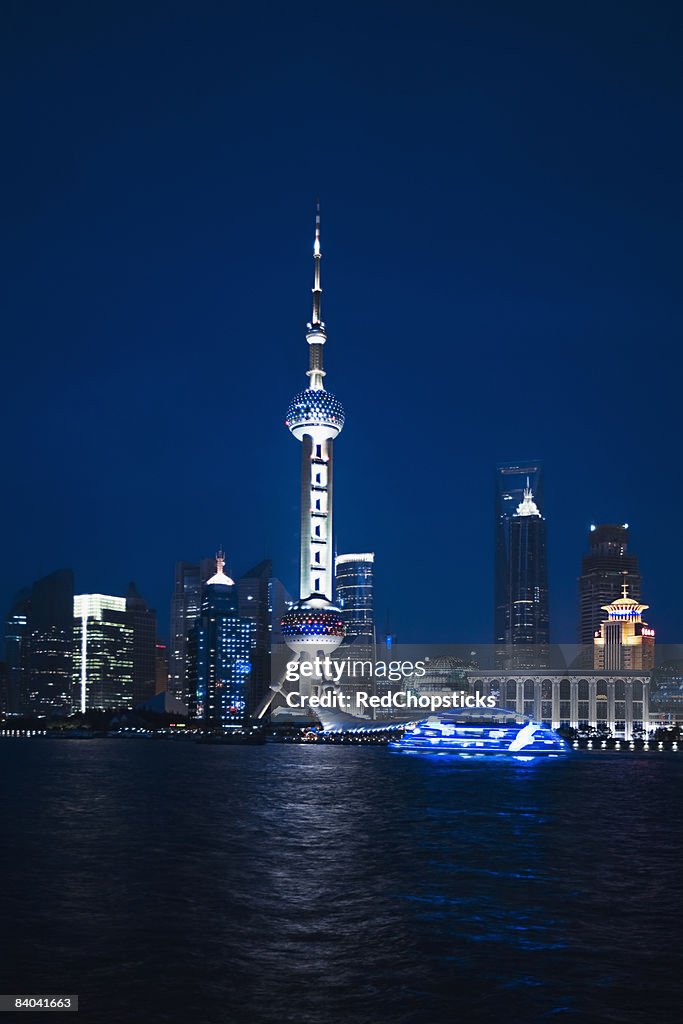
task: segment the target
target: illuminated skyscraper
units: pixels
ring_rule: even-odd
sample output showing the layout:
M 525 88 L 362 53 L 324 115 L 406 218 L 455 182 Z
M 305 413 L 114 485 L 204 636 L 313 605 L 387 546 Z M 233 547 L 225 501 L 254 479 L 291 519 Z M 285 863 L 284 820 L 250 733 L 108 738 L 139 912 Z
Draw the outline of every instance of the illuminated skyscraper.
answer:
M 88 708 L 132 708 L 135 702 L 133 684 L 134 649 L 134 630 L 131 618 L 126 609 L 126 598 L 97 594 L 75 595 L 73 602 L 73 636 L 74 708 L 83 712 Z
M 188 675 L 187 656 L 187 642 L 190 631 L 199 615 L 203 584 L 213 573 L 215 564 L 213 559 L 205 558 L 196 563 L 181 561 L 176 563 L 173 594 L 171 603 L 169 661 L 169 690 L 174 697 L 188 704 L 191 696 L 191 686 Z
M 654 669 L 655 631 L 642 620 L 642 613 L 650 607 L 628 596 L 628 584 L 624 582 L 622 596 L 604 607 L 607 616 L 594 638 L 594 669 L 601 671 L 633 670 L 638 671 Z
M 578 639 L 581 644 L 592 645 L 596 631 L 600 630 L 604 617 L 604 607 L 620 596 L 624 581 L 628 584 L 630 596 L 637 601 L 641 593 L 641 579 L 637 556 L 628 552 L 629 531 L 628 524 L 618 525 L 604 524 L 591 527 L 588 539 L 591 552 L 583 557 L 581 575 L 579 579 L 579 624 Z
M 190 714 L 208 724 L 218 725 L 245 720 L 249 707 L 249 682 L 255 627 L 253 619 L 238 615 L 238 592 L 233 580 L 224 573 L 224 556 L 220 551 L 216 559 L 216 573 L 207 580 L 203 588 L 200 612 L 191 630 L 188 640 L 188 661 L 192 692 L 190 703 Z
M 361 554 L 343 554 L 336 557 L 335 562 L 336 583 L 335 588 L 337 602 L 341 609 L 341 616 L 345 630 L 344 646 L 354 645 L 354 658 L 374 658 L 375 638 L 373 581 L 374 571 L 374 552 Z
M 532 646 L 549 644 L 549 614 L 545 520 L 539 507 L 542 494 L 542 472 L 539 464 L 500 466 L 497 471 L 495 577 L 496 589 L 495 612 L 495 645 Z

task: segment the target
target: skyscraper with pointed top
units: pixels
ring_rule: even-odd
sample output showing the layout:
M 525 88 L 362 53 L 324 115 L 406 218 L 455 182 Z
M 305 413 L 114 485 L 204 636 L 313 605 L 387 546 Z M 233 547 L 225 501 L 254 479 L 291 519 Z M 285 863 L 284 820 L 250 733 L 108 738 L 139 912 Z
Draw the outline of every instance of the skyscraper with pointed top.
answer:
M 504 650 L 510 646 L 530 648 L 549 645 L 549 612 L 545 520 L 542 514 L 542 470 L 538 463 L 500 465 L 497 471 L 496 514 L 496 583 L 495 638 L 496 645 Z
M 219 550 L 216 556 L 216 571 L 203 585 L 200 612 L 188 636 L 188 650 L 189 676 L 191 683 L 190 714 L 213 727 L 240 722 L 246 717 L 249 705 L 249 690 L 254 628 L 253 620 L 239 615 L 238 592 L 233 580 L 224 572 L 225 558 L 223 551 Z

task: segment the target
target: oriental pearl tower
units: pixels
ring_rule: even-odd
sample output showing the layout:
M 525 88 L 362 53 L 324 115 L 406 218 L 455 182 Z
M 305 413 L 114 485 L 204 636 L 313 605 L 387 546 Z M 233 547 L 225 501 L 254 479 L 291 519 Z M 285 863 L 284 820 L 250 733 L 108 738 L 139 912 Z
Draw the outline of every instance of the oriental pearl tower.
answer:
M 320 211 L 318 203 L 316 214 L 314 248 L 314 284 L 312 292 L 312 316 L 305 335 L 309 352 L 308 387 L 293 397 L 287 410 L 285 424 L 295 439 L 301 443 L 300 598 L 282 618 L 282 634 L 286 643 L 299 657 L 299 661 L 311 661 L 332 653 L 342 642 L 344 630 L 340 609 L 332 603 L 334 570 L 332 517 L 333 471 L 333 445 L 344 424 L 344 411 L 340 402 L 324 385 L 323 353 L 327 338 L 324 322 L 321 318 L 321 272 Z M 319 695 L 325 684 L 324 678 L 319 674 L 300 679 L 298 689 L 301 694 Z M 257 715 L 262 717 L 276 692 L 282 690 L 283 681 L 273 681 L 269 698 Z

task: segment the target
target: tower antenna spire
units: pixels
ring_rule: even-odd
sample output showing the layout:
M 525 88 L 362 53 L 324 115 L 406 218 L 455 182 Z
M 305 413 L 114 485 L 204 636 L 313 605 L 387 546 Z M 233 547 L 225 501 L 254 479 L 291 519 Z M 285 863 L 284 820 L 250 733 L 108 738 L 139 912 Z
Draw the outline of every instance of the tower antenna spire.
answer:
M 321 315 L 321 298 L 322 294 L 321 281 L 321 260 L 320 237 L 320 203 L 318 199 L 316 203 L 315 234 L 314 245 L 314 277 L 313 298 L 312 327 L 322 326 Z

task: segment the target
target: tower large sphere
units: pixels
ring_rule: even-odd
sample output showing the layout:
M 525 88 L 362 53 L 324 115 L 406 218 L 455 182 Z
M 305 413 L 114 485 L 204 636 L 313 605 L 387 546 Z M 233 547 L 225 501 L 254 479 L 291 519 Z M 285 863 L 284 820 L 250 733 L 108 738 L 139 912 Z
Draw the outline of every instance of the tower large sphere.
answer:
M 323 595 L 313 595 L 309 598 L 296 602 L 281 620 L 282 635 L 287 645 L 296 653 L 313 653 L 319 649 L 329 653 L 341 644 L 345 631 L 340 609 L 326 600 Z
M 327 438 L 335 438 L 343 428 L 345 416 L 341 402 L 330 392 L 323 389 L 306 389 L 295 396 L 288 407 L 285 419 L 285 424 L 294 436 L 300 441 L 305 434 L 314 434 L 318 437 Z

